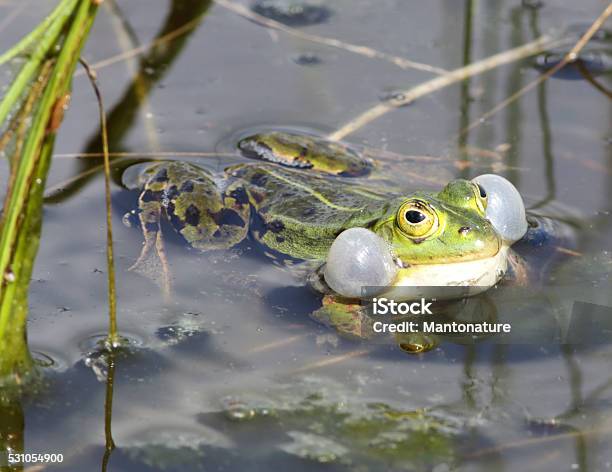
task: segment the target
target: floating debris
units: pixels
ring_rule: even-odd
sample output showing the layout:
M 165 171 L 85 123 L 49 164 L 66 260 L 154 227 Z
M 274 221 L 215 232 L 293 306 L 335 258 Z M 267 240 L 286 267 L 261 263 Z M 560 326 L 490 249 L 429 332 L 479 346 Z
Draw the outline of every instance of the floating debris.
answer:
M 303 53 L 293 57 L 293 62 L 298 65 L 305 66 L 312 66 L 321 64 L 323 62 L 321 58 L 317 55 L 313 53 Z
M 252 11 L 263 16 L 289 26 L 306 26 L 321 23 L 325 21 L 330 17 L 332 13 L 330 9 L 316 3 L 310 3 L 298 0 L 257 0 L 251 7 Z
M 595 76 L 607 73 L 612 71 L 612 31 L 602 28 L 600 28 L 594 35 L 586 47 L 580 52 L 576 58 L 554 74 L 554 77 L 569 80 L 588 79 L 588 75 Z M 533 66 L 543 72 L 548 71 L 559 64 L 570 50 L 566 48 L 557 48 L 544 52 L 536 57 Z M 569 26 L 566 30 L 566 35 L 576 41 L 586 33 L 591 25 L 578 23 Z
M 391 90 L 386 90 L 379 94 L 378 98 L 383 102 L 386 102 L 392 105 L 401 107 L 410 105 L 413 102 L 407 103 L 403 103 L 406 98 L 405 94 L 401 91 L 393 89 Z
M 542 8 L 544 6 L 544 2 L 541 0 L 522 0 L 521 5 L 525 8 L 535 10 Z
M 595 76 L 601 75 L 612 71 L 612 57 L 610 51 L 600 50 L 583 51 L 574 61 L 573 60 L 554 74 L 554 77 L 569 80 L 577 80 L 584 79 L 585 73 Z M 543 53 L 535 58 L 534 66 L 542 72 L 546 72 L 559 64 L 563 59 L 567 51 L 557 50 Z

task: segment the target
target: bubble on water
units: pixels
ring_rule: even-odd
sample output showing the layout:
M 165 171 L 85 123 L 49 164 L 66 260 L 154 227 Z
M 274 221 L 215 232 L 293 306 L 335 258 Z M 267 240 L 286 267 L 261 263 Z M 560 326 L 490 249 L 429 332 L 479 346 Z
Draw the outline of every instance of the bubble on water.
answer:
M 246 399 L 233 396 L 229 396 L 221 399 L 222 409 L 227 419 L 234 421 L 240 422 L 252 420 L 259 417 L 267 417 L 274 414 L 274 410 L 271 403 L 263 399 Z
M 302 53 L 292 58 L 293 62 L 299 65 L 304 66 L 312 66 L 321 64 L 323 62 L 321 58 L 317 55 L 313 53 Z
M 402 103 L 400 106 L 406 106 L 411 103 L 403 103 L 406 99 L 406 95 L 402 91 L 396 90 L 386 90 L 379 94 L 379 99 L 384 102 L 388 102 L 395 105 Z
M 331 16 L 332 12 L 329 8 L 317 2 L 309 2 L 302 0 L 256 0 L 251 7 L 252 11 L 263 16 L 289 26 L 306 26 L 321 23 L 325 21 Z

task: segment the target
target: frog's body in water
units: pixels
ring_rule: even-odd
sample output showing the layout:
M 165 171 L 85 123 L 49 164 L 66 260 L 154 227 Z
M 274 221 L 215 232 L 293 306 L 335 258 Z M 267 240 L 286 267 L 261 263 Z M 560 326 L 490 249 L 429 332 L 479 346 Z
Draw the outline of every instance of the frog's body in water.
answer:
M 164 212 L 174 227 L 193 247 L 203 250 L 229 248 L 244 239 L 249 232 L 266 247 L 294 259 L 323 261 L 334 239 L 346 228 L 361 227 L 370 229 L 387 241 L 403 265 L 458 262 L 494 257 L 501 248 L 500 238 L 484 216 L 486 197 L 478 185 L 464 180 L 453 181 L 437 194 L 418 192 L 402 194 L 390 193 L 335 177 L 348 169 L 363 175 L 371 165 L 354 154 L 339 152 L 340 145 L 332 143 L 317 146 L 317 142 L 299 135 L 292 143 L 290 134 L 275 133 L 262 136 L 258 135 L 242 140 L 239 147 L 249 149 L 248 155 L 275 162 L 257 162 L 234 165 L 227 168 L 221 176 L 192 164 L 177 161 L 152 164 L 140 176 L 142 191 L 139 201 L 141 223 L 148 241 L 157 230 L 160 218 Z M 275 142 L 279 143 L 280 152 L 271 158 Z M 334 157 L 342 161 L 343 167 L 331 163 Z M 300 157 L 299 166 L 291 156 Z
M 134 267 L 138 268 L 154 252 L 164 256 L 159 221 L 165 216 L 190 245 L 201 250 L 230 248 L 250 235 L 273 254 L 323 264 L 334 240 L 347 228 L 366 228 L 380 237 L 391 251 L 398 275 L 391 285 L 415 284 L 428 285 L 450 284 L 455 285 L 482 285 L 481 291 L 497 283 L 506 271 L 508 247 L 486 217 L 487 193 L 478 183 L 460 179 L 452 181 L 438 193 L 389 190 L 372 185 L 370 180 L 346 177 L 368 175 L 374 168 L 373 164 L 339 144 L 295 134 L 276 132 L 245 137 L 238 145 L 245 156 L 256 160 L 229 166 L 219 174 L 192 164 L 178 161 L 153 163 L 139 174 L 139 186 L 142 190 L 139 200 L 140 219 L 146 245 Z M 452 278 L 440 279 L 440 272 L 452 274 Z M 330 307 L 329 297 L 325 302 Z

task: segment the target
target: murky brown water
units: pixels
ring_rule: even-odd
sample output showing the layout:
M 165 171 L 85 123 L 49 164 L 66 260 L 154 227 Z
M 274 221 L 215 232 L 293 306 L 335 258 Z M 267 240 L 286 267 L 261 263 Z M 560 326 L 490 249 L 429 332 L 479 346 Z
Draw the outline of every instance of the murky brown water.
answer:
M 612 467 L 612 412 L 611 343 L 576 348 L 532 341 L 528 345 L 487 342 L 470 345 L 447 343 L 424 355 L 410 356 L 391 344 L 374 345 L 342 339 L 307 317 L 319 300 L 280 270 L 245 246 L 238 251 L 202 255 L 166 232 L 175 289 L 173 302 L 165 303 L 156 284 L 127 270 L 140 252 L 142 237 L 137 228 L 122 225 L 122 216 L 137 206 L 137 194 L 120 187 L 118 177 L 130 160 L 117 161 L 113 195 L 120 331 L 133 341 L 133 349 L 114 358 L 112 434 L 116 445 L 107 466 L 111 471 L 271 469 L 328 470 L 606 470 Z M 426 97 L 386 115 L 345 139 L 350 142 L 402 154 L 445 157 L 444 166 L 413 167 L 430 180 L 408 184 L 430 186 L 455 176 L 472 177 L 495 169 L 512 180 L 531 206 L 555 210 L 557 217 L 571 216 L 579 221 L 574 249 L 583 256 L 562 258 L 546 277 L 541 298 L 527 304 L 498 303 L 499 318 L 539 326 L 547 321 L 551 304 L 566 315 L 576 300 L 610 307 L 612 151 L 610 100 L 586 79 L 553 78 L 461 138 L 458 132 L 511 93 L 539 76 L 530 59 L 502 67 Z M 231 136 L 253 126 L 288 126 L 330 132 L 395 91 L 408 88 L 435 76 L 269 30 L 213 3 L 199 26 L 133 59 L 124 59 L 99 68 L 99 79 L 109 113 L 111 148 L 117 152 L 210 152 L 224 148 Z M 99 151 L 96 103 L 84 75 L 75 78 L 72 104 L 59 135 L 49 185 L 42 240 L 31 289 L 30 344 L 33 351 L 53 359 L 45 392 L 0 415 L 0 424 L 23 438 L 24 452 L 64 453 L 64 463 L 49 470 L 97 470 L 103 465 L 108 359 L 92 354 L 95 337 L 107 331 L 103 182 L 97 158 L 74 158 L 65 154 Z M 589 24 L 606 5 L 602 0 L 546 1 L 541 9 L 521 8 L 521 1 L 459 1 L 336 0 L 325 3 L 331 12 L 326 21 L 299 30 L 356 44 L 449 70 L 576 24 Z M 209 6 L 205 1 L 130 0 L 102 7 L 84 56 L 94 64 L 182 27 Z M 0 48 L 5 49 L 43 17 L 37 5 L 0 1 Z M 225 161 L 188 157 L 206 165 L 218 166 Z M 610 90 L 610 75 L 602 74 L 596 80 Z M 19 8 L 15 20 L 1 22 Z M 0 172 L 6 176 L 6 162 L 0 161 Z

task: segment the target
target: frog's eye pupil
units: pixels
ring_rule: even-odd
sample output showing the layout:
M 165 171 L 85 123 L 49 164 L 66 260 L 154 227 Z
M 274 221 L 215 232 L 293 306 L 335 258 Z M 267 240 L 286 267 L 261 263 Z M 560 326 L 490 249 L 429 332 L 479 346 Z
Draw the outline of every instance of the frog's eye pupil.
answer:
M 484 188 L 479 184 L 477 184 L 478 190 L 479 188 L 480 197 L 484 199 L 487 198 L 487 194 Z
M 419 211 L 415 210 L 410 210 L 405 213 L 405 218 L 409 223 L 413 224 L 417 224 L 421 222 L 426 219 L 426 215 L 423 213 Z

